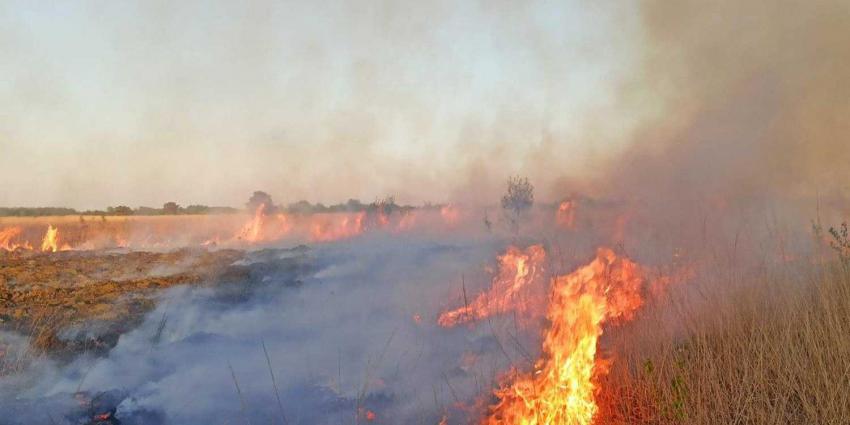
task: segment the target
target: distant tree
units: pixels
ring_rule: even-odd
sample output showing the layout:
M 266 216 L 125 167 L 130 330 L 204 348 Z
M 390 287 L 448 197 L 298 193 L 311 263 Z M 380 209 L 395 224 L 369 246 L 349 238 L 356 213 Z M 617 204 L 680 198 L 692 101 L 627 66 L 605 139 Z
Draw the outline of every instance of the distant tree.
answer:
M 75 210 L 70 208 L 58 207 L 2 207 L 0 210 L 0 216 L 60 216 L 75 215 L 79 213 Z
M 246 203 L 246 207 L 249 212 L 253 212 L 257 210 L 261 205 L 265 205 L 265 209 L 266 213 L 271 213 L 275 208 L 272 198 L 269 194 L 263 191 L 255 191 Z
M 163 204 L 162 210 L 163 214 L 170 215 L 175 215 L 179 213 L 179 209 L 180 209 L 179 205 L 175 202 L 165 202 L 167 203 Z
M 113 207 L 109 207 L 108 211 L 114 215 L 125 216 L 133 215 L 133 211 L 130 207 L 123 205 L 119 205 L 121 206 Z
M 159 209 L 153 208 L 150 207 L 140 206 L 134 210 L 133 214 L 136 215 L 144 215 L 146 216 L 159 215 L 163 212 Z
M 210 206 L 212 207 L 202 206 L 198 205 L 197 207 L 204 209 L 203 213 L 210 214 L 233 214 L 241 212 L 238 209 L 230 207 L 222 207 Z M 188 212 L 189 207 L 185 208 Z
M 350 199 L 346 202 L 345 207 L 345 209 L 352 212 L 357 211 L 361 211 L 365 209 L 365 205 L 359 200 L 357 199 Z
M 518 231 L 519 222 L 523 214 L 530 209 L 534 201 L 534 188 L 529 182 L 527 178 L 517 176 L 508 178 L 507 193 L 502 197 L 501 204 L 502 208 L 512 227 L 515 233 Z
M 203 205 L 189 205 L 183 209 L 183 213 L 191 215 L 206 214 L 210 212 L 211 208 L 207 206 Z
M 305 200 L 302 200 L 297 202 L 289 204 L 286 208 L 288 212 L 295 214 L 308 214 L 312 213 L 314 208 L 312 204 Z

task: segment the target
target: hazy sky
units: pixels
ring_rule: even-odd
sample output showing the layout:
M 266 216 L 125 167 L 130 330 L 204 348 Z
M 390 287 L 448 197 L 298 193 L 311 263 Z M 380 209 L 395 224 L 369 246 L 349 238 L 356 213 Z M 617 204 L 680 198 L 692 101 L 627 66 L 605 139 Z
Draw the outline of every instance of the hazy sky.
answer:
M 633 71 L 640 44 L 638 13 L 625 2 L 556 1 L 440 1 L 236 2 L 228 1 L 66 2 L 8 1 L 0 2 L 0 206 L 59 205 L 85 208 L 119 204 L 156 206 L 166 202 L 242 205 L 252 189 L 268 190 L 280 203 L 304 199 L 328 202 L 392 195 L 405 202 L 469 199 L 482 202 L 498 196 L 508 174 L 527 174 L 538 186 L 540 197 L 555 197 L 554 183 L 559 177 L 580 174 L 592 169 L 593 159 L 617 150 L 635 117 L 616 100 L 626 77 Z

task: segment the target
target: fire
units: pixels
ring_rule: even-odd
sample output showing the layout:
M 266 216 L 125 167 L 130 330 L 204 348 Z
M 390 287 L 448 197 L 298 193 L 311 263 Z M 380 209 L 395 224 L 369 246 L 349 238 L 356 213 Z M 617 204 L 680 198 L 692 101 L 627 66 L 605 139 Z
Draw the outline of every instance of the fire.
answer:
M 460 210 L 454 205 L 449 204 L 444 206 L 440 209 L 440 213 L 441 217 L 445 223 L 449 225 L 453 225 L 457 224 L 460 218 Z
M 572 200 L 567 200 L 560 203 L 556 213 L 556 223 L 560 226 L 567 229 L 574 229 L 575 225 L 575 204 Z
M 22 233 L 22 228 L 15 226 L 17 227 L 11 227 L 0 230 L 0 249 L 8 251 L 13 251 L 20 248 L 23 249 L 32 249 L 30 244 L 26 241 L 20 242 L 16 242 Z
M 261 240 L 263 224 L 265 216 L 266 204 L 264 203 L 258 206 L 252 219 L 244 226 L 240 232 L 240 238 L 250 242 L 256 242 Z
M 315 217 L 310 230 L 310 236 L 311 240 L 319 242 L 324 242 L 350 238 L 363 233 L 366 214 L 365 212 L 361 212 L 354 215 L 348 214 Z
M 609 249 L 601 248 L 593 261 L 570 274 L 553 278 L 551 300 L 546 315 L 552 326 L 544 333 L 543 354 L 536 364 L 533 373 L 519 374 L 512 384 L 494 391 L 499 400 L 491 409 L 489 417 L 482 424 L 514 424 L 537 425 L 544 424 L 589 425 L 598 411 L 595 399 L 596 388 L 595 379 L 606 372 L 607 361 L 597 358 L 597 342 L 603 331 L 603 323 L 613 319 L 629 320 L 642 304 L 641 292 L 645 284 L 641 267 L 628 259 L 619 257 Z
M 542 245 L 534 245 L 529 247 L 524 251 L 514 247 L 509 247 L 505 254 L 499 257 L 499 273 L 494 277 L 490 290 L 480 294 L 472 302 L 454 310 L 443 312 L 438 319 L 438 323 L 444 327 L 451 327 L 463 323 L 511 311 L 524 312 L 530 308 L 528 299 L 522 299 L 523 289 L 527 287 L 541 275 L 546 255 Z
M 254 216 L 242 227 L 235 239 L 253 243 L 274 241 L 281 239 L 291 230 L 292 226 L 290 219 L 287 215 L 283 214 L 269 215 L 266 204 L 260 204 L 255 211 Z
M 417 215 L 414 211 L 403 212 L 395 228 L 395 232 L 401 232 L 410 230 L 416 225 L 417 219 Z
M 52 226 L 53 225 L 48 225 L 48 228 L 44 236 L 41 247 L 41 250 L 45 252 L 55 252 L 58 250 L 57 241 L 58 233 L 58 229 Z
M 60 250 L 70 250 L 71 248 L 66 244 L 64 244 L 60 247 L 59 243 L 58 228 L 48 225 L 48 228 L 43 238 L 41 248 L 42 252 L 56 252 Z

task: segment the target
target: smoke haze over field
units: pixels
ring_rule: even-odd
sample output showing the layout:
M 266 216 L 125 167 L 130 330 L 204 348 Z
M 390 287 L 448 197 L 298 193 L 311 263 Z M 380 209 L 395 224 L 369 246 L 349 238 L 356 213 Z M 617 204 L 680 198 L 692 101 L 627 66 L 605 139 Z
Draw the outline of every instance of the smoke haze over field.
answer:
M 850 195 L 850 94 L 850 9 L 841 1 L 798 2 L 790 1 L 768 1 L 670 2 L 644 1 L 641 8 L 647 46 L 641 70 L 625 98 L 637 105 L 650 100 L 663 103 L 660 114 L 643 122 L 626 151 L 617 160 L 602 184 L 621 196 L 641 199 L 711 197 L 728 199 L 785 196 L 814 198 L 816 192 L 830 198 Z
M 242 205 L 246 193 L 261 187 L 286 203 L 300 199 L 335 203 L 353 197 L 369 200 L 391 194 L 402 202 L 441 201 L 457 198 L 493 202 L 508 175 L 522 173 L 539 183 L 542 192 L 555 175 L 586 173 L 590 159 L 615 151 L 634 118 L 613 102 L 620 83 L 631 73 L 639 47 L 636 14 L 628 7 L 571 1 L 558 4 L 542 1 L 520 4 L 513 2 L 251 2 L 109 3 L 82 1 L 51 5 L 23 1 L 0 5 L 0 176 L 4 183 L 0 205 L 65 205 L 84 209 L 118 204 L 157 205 L 171 199 L 191 203 Z
M 646 2 L 629 6 L 585 2 L 479 3 L 414 2 L 356 3 L 252 2 L 248 4 L 185 2 L 167 7 L 154 3 L 116 5 L 83 1 L 58 5 L 12 2 L 0 7 L 0 76 L 0 175 L 5 183 L 0 205 L 63 205 L 88 208 L 120 203 L 160 205 L 164 200 L 240 205 L 246 193 L 261 186 L 285 202 L 301 199 L 329 202 L 394 194 L 402 202 L 460 200 L 491 203 L 510 174 L 526 174 L 538 187 L 542 199 L 557 199 L 573 188 L 610 194 L 626 178 L 630 197 L 655 192 L 709 192 L 744 196 L 777 190 L 811 194 L 814 187 L 833 196 L 848 190 L 833 183 L 847 178 L 848 144 L 848 11 L 841 1 L 776 2 Z

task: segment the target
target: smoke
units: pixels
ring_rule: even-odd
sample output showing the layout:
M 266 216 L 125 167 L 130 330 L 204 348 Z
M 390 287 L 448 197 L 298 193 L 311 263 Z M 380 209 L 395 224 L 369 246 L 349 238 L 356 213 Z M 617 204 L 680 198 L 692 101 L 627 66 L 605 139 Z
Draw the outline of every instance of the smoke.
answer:
M 847 197 L 850 154 L 850 121 L 846 120 L 850 107 L 850 45 L 846 44 L 850 13 L 842 1 L 795 2 L 791 1 L 762 1 L 670 2 L 646 1 L 640 6 L 645 40 L 642 68 L 622 96 L 636 108 L 649 107 L 654 113 L 638 129 L 629 148 L 612 165 L 601 184 L 622 197 L 650 199 L 716 197 L 729 201 L 764 198 L 802 198 L 812 202 L 817 192 L 826 197 Z
M 495 318 L 491 326 L 447 330 L 436 326 L 437 314 L 451 303 L 457 303 L 463 275 L 469 290 L 475 292 L 489 284 L 484 265 L 491 264 L 504 242 L 493 240 L 472 242 L 379 236 L 315 248 L 273 249 L 253 252 L 241 264 L 249 271 L 244 278 L 204 288 L 179 287 L 163 293 L 157 307 L 139 327 L 121 336 L 116 346 L 104 357 L 82 356 L 65 365 L 41 358 L 23 372 L 2 379 L 0 405 L 13 424 L 41 422 L 75 423 L 84 411 L 76 401 L 96 399 L 103 406 L 117 406 L 117 416 L 126 424 L 242 423 L 280 423 L 281 417 L 277 394 L 290 424 L 355 423 L 358 412 L 373 411 L 383 423 L 437 423 L 444 414 L 461 423 L 475 415 L 475 400 L 486 395 L 495 377 L 509 367 L 505 352 L 518 359 L 521 353 L 505 339 L 501 350 L 495 331 L 512 322 Z M 275 392 L 264 351 L 265 344 L 279 390 Z
M 283 205 L 302 199 L 332 203 L 355 197 L 367 201 L 393 194 L 402 203 L 467 199 L 485 203 L 497 197 L 507 176 L 521 173 L 542 184 L 554 176 L 550 169 L 582 171 L 586 166 L 585 121 L 601 134 L 618 134 L 620 126 L 603 125 L 594 118 L 611 109 L 617 82 L 628 73 L 634 24 L 630 7 L 589 5 L 580 1 L 490 2 L 479 3 L 388 1 L 369 5 L 346 2 L 186 2 L 166 6 L 155 1 L 119 6 L 82 1 L 60 6 L 9 3 L 0 8 L 0 72 L 7 77 L 0 81 L 0 172 L 6 188 L 0 195 L 0 205 L 64 205 L 87 209 L 119 204 L 160 206 L 163 202 L 242 205 L 246 193 L 264 187 Z

